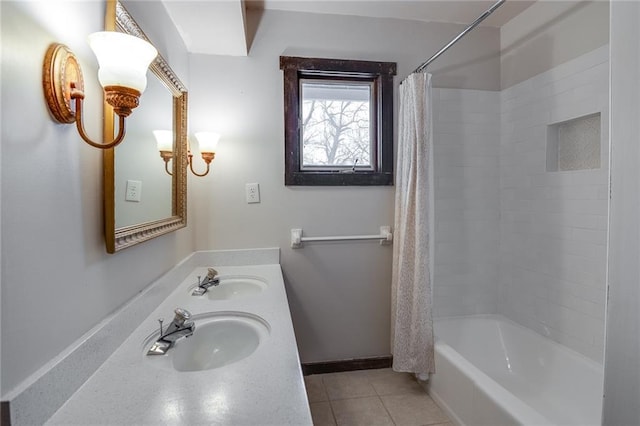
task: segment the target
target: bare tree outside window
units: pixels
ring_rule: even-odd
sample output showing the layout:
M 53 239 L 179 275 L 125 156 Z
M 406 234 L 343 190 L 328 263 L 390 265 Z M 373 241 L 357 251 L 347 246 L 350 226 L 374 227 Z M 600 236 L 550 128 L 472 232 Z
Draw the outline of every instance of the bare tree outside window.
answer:
M 302 86 L 302 168 L 311 167 L 321 169 L 352 168 L 371 168 L 372 161 L 371 118 L 370 98 L 371 94 L 370 86 L 366 84 L 353 84 L 349 85 L 305 82 Z

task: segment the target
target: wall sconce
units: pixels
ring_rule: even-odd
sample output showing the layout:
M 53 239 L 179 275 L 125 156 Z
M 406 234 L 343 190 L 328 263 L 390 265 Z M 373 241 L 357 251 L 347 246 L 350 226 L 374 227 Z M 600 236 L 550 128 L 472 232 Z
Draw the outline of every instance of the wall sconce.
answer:
M 153 133 L 157 143 L 157 147 L 163 160 L 165 164 L 165 170 L 169 175 L 173 175 L 171 171 L 169 171 L 168 164 L 173 156 L 173 147 L 174 139 L 173 132 L 169 130 L 154 130 Z
M 196 173 L 193 167 L 193 156 L 189 147 L 188 152 L 187 159 L 191 172 L 196 176 L 201 177 L 205 176 L 209 173 L 211 161 L 215 158 L 215 151 L 221 135 L 211 132 L 197 132 L 194 137 L 197 139 L 201 155 L 206 164 L 206 169 L 204 173 Z M 156 139 L 158 149 L 165 164 L 165 170 L 170 176 L 172 174 L 168 167 L 168 163 L 173 157 L 173 150 L 174 136 L 172 131 L 168 130 L 155 130 L 153 133 Z
M 98 60 L 99 66 L 98 77 L 105 94 L 106 102 L 112 106 L 119 119 L 119 132 L 113 141 L 108 143 L 95 143 L 85 133 L 82 117 L 83 111 L 84 86 L 81 68 L 76 57 L 68 47 L 62 44 L 53 43 L 46 52 L 43 68 L 43 85 L 45 97 L 49 110 L 56 121 L 66 124 L 75 122 L 79 133 L 83 140 L 93 147 L 107 149 L 116 146 L 125 138 L 125 119 L 139 103 L 139 98 L 147 85 L 146 72 L 151 62 L 157 55 L 157 50 L 148 42 L 140 38 L 122 33 L 108 31 L 89 34 L 89 44 Z

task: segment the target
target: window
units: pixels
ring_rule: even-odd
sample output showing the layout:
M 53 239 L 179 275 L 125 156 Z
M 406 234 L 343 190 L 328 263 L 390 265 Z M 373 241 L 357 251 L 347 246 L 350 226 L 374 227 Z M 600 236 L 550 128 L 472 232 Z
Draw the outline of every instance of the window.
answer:
M 280 60 L 280 68 L 284 70 L 285 128 L 285 185 L 393 185 L 393 76 L 396 72 L 396 63 L 289 57 L 282 56 Z
M 372 116 L 373 110 L 371 97 L 374 92 L 371 82 L 348 82 L 325 80 L 313 80 L 301 79 L 301 88 L 301 170 L 353 170 L 354 166 L 359 170 L 363 169 L 372 170 L 374 147 L 372 147 L 371 128 L 376 119 Z

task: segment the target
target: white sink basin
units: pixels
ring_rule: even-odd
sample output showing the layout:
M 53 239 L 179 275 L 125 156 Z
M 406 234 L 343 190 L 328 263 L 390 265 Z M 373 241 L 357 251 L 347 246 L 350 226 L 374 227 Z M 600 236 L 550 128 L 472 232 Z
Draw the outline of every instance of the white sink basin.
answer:
M 249 276 L 221 276 L 219 285 L 210 287 L 204 295 L 200 296 L 193 296 L 203 298 L 207 297 L 211 300 L 224 300 L 241 298 L 258 294 L 265 290 L 267 286 L 265 281 L 257 277 Z M 191 294 L 195 286 L 189 288 L 188 292 Z
M 263 340 L 268 337 L 270 331 L 268 323 L 260 317 L 251 314 L 239 312 L 222 312 L 218 313 L 201 314 L 192 316 L 197 328 L 191 337 L 179 339 L 171 349 L 164 355 L 144 356 L 147 363 L 159 368 L 184 372 L 208 370 L 225 366 L 240 361 L 255 352 Z M 144 354 L 158 337 L 158 333 L 155 333 L 145 341 Z

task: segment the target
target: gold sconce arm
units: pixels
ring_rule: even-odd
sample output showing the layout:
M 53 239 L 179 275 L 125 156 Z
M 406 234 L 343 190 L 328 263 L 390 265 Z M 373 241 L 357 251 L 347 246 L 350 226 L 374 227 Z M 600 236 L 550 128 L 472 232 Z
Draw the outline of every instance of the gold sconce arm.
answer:
M 164 160 L 166 173 L 170 175 L 171 176 L 173 175 L 168 166 L 169 162 L 172 158 L 173 157 L 173 153 L 171 151 L 167 151 L 161 150 L 160 153 L 161 158 Z
M 83 103 L 84 94 L 79 94 L 73 91 L 71 96 L 75 101 L 75 118 L 76 126 L 81 137 L 85 142 L 94 147 L 102 149 L 108 149 L 114 147 L 124 140 L 125 132 L 125 117 L 121 115 L 118 115 L 119 119 L 119 129 L 118 133 L 113 141 L 109 143 L 97 143 L 91 140 L 86 133 L 82 119 Z
M 200 174 L 200 173 L 195 172 L 194 168 L 193 167 L 193 155 L 189 151 L 188 156 L 188 161 L 191 172 L 196 176 L 200 177 L 204 177 L 205 176 L 209 173 L 211 160 L 212 161 L 215 157 L 215 153 L 201 153 L 202 157 L 206 164 L 206 168 L 205 172 Z

